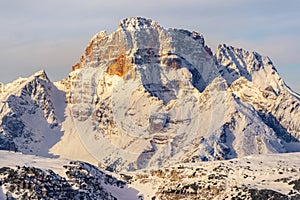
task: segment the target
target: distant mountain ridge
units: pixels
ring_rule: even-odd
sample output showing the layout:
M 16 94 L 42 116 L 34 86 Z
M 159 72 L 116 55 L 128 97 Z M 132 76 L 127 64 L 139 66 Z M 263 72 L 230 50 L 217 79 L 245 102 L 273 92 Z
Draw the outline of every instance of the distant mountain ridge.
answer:
M 43 70 L 28 78 L 22 78 L 8 84 L 2 84 L 0 108 L 0 149 L 21 151 L 26 154 L 35 154 L 48 157 L 62 157 L 89 162 L 106 168 L 111 171 L 133 170 L 166 166 L 183 163 L 237 158 L 253 154 L 282 153 L 300 151 L 299 135 L 300 131 L 300 96 L 291 90 L 280 77 L 270 59 L 259 54 L 223 44 L 219 46 L 215 55 L 205 43 L 204 37 L 200 33 L 179 29 L 165 29 L 152 20 L 138 17 L 121 20 L 116 31 L 109 35 L 105 32 L 100 32 L 92 38 L 79 62 L 73 66 L 69 76 L 58 82 L 52 83 Z

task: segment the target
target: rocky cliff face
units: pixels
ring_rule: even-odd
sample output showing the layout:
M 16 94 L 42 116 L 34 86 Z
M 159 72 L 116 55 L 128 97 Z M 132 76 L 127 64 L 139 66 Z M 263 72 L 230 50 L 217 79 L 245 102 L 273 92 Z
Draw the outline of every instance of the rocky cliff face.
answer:
M 280 153 L 300 150 L 299 139 L 300 123 L 299 96 L 288 88 L 280 77 L 270 59 L 259 54 L 221 44 L 215 56 L 205 42 L 202 34 L 179 29 L 166 29 L 150 19 L 138 18 L 129 18 L 121 21 L 116 31 L 109 35 L 105 32 L 100 32 L 92 38 L 79 62 L 72 67 L 72 71 L 67 78 L 53 85 L 43 72 L 28 79 L 21 79 L 7 85 L 2 85 L 4 89 L 1 93 L 2 105 L 2 121 L 1 148 L 8 149 L 12 146 L 25 153 L 37 152 L 44 155 L 51 154 L 70 158 L 92 161 L 111 170 L 134 170 L 156 166 L 165 166 L 176 163 L 228 159 L 246 156 L 251 154 Z M 32 144 L 48 144 L 44 151 Z M 27 136 L 31 139 L 19 139 Z M 14 91 L 20 91 L 17 95 Z M 7 142 L 12 140 L 13 144 Z

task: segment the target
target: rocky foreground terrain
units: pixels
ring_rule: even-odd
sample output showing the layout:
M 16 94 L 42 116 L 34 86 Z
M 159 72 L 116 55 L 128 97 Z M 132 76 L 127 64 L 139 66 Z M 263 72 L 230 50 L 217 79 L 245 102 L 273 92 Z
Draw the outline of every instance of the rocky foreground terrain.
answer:
M 139 170 L 134 172 L 124 172 L 116 174 L 110 172 L 80 161 L 73 161 L 62 159 L 52 159 L 9 152 L 4 151 L 0 151 L 0 199 L 26 199 L 30 198 L 35 199 L 123 199 L 127 200 L 140 199 L 252 199 L 300 199 L 300 153 L 249 156 L 244 158 L 225 161 L 218 161 L 182 164 L 156 169 Z

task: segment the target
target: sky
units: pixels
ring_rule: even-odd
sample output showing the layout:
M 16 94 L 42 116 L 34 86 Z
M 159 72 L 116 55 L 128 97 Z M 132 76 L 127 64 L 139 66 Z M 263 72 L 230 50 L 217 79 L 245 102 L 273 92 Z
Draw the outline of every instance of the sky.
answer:
M 253 0 L 249 1 L 243 0 L 171 0 L 153 0 L 149 1 L 137 0 L 116 0 L 112 1 L 92 0 L 85 1 L 73 0 L 53 0 L 49 1 L 31 0 L 22 1 L 18 0 L 0 0 L 0 82 L 10 82 L 19 77 L 26 77 L 41 69 L 45 69 L 51 80 L 55 81 L 66 77 L 71 70 L 71 66 L 75 64 L 80 58 L 93 35 L 100 31 L 105 30 L 110 33 L 116 30 L 119 21 L 124 18 L 140 16 L 153 19 L 166 28 L 181 28 L 199 32 L 204 35 L 207 44 L 215 51 L 219 43 L 223 43 L 251 51 L 256 51 L 263 55 L 270 57 L 282 77 L 291 88 L 300 93 L 300 63 L 299 59 L 300 39 L 300 0 Z

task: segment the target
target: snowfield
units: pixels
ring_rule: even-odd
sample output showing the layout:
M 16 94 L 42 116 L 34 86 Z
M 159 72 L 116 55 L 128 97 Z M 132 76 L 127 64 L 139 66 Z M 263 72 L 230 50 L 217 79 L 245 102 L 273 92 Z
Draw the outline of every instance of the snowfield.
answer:
M 52 159 L 4 151 L 0 151 L 0 177 L 2 196 L 9 195 L 15 198 L 21 198 L 25 193 L 39 197 L 46 198 L 45 194 L 51 194 L 54 199 L 72 196 L 79 199 L 81 197 L 95 199 L 109 199 L 113 197 L 117 199 L 172 199 L 231 199 L 235 198 L 246 199 L 300 199 L 300 153 L 274 154 L 248 156 L 240 159 L 235 159 L 224 161 L 217 161 L 194 163 L 184 163 L 159 169 L 155 168 L 132 172 L 124 172 L 115 174 L 82 162 L 54 158 Z M 63 195 L 59 197 L 51 193 L 51 187 L 45 187 L 49 184 L 64 185 L 65 188 L 69 183 L 73 190 L 60 194 Z M 38 182 L 40 178 L 45 176 L 39 175 L 43 172 L 47 174 L 50 170 L 54 172 L 53 179 L 46 179 L 42 182 Z M 7 167 L 12 171 L 16 170 L 17 172 L 12 179 L 7 178 L 6 172 L 8 173 Z M 37 184 L 45 190 L 36 190 L 32 194 L 32 188 Z M 94 190 L 95 186 L 105 195 L 101 196 Z M 26 182 L 27 177 L 30 186 L 22 186 L 22 181 Z M 42 172 L 36 173 L 37 170 L 42 170 Z M 27 168 L 28 172 L 22 170 Z

